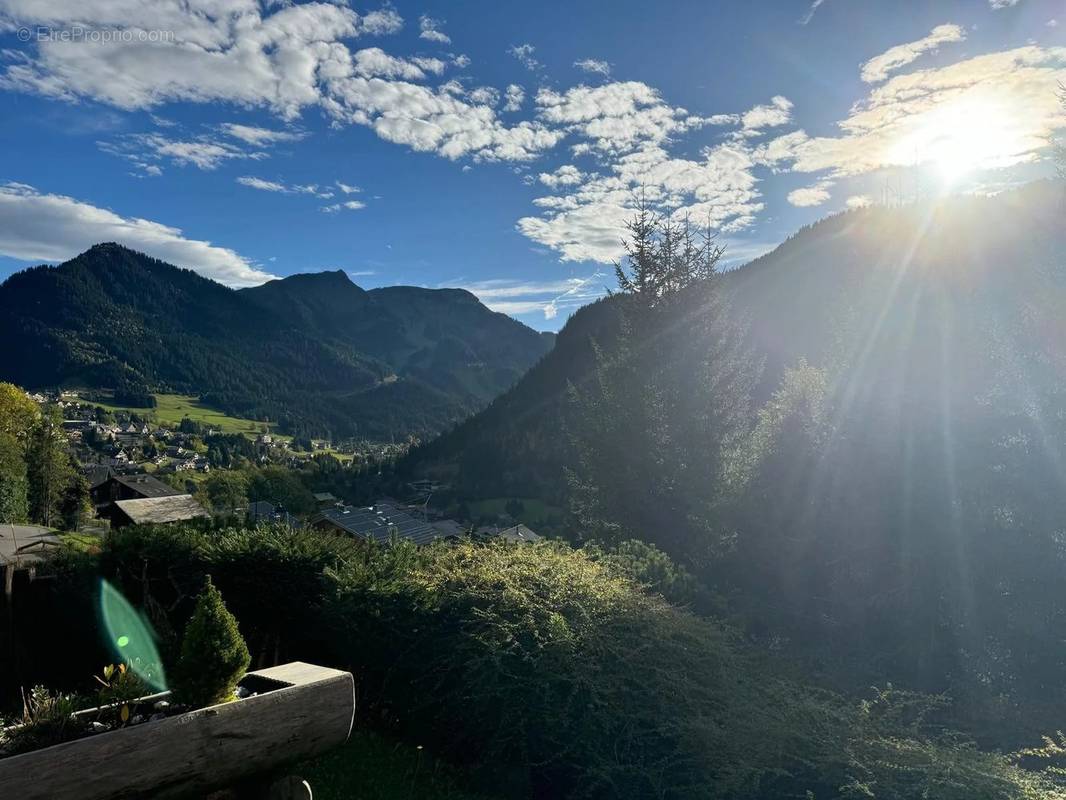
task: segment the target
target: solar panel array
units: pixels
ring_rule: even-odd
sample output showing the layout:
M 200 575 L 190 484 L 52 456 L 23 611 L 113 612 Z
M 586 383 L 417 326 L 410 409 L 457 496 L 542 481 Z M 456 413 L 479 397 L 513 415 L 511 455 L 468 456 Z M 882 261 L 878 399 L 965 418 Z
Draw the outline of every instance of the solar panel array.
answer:
M 388 542 L 392 535 L 409 540 L 420 546 L 427 544 L 441 535 L 432 525 L 388 504 L 379 504 L 366 508 L 356 508 L 349 506 L 330 509 L 322 512 L 322 517 L 344 531 L 368 540 L 384 543 Z

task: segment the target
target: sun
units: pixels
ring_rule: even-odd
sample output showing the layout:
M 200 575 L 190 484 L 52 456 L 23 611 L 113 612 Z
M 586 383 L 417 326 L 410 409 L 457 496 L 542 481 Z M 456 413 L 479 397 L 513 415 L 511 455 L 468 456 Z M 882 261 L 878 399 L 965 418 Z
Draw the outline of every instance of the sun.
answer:
M 955 184 L 967 175 L 983 170 L 1006 167 L 1024 160 L 1029 147 L 1020 124 L 1025 114 L 1008 98 L 969 93 L 952 99 L 907 119 L 905 123 L 906 132 L 900 136 L 892 149 L 891 160 L 897 164 L 924 167 L 934 171 L 945 185 Z

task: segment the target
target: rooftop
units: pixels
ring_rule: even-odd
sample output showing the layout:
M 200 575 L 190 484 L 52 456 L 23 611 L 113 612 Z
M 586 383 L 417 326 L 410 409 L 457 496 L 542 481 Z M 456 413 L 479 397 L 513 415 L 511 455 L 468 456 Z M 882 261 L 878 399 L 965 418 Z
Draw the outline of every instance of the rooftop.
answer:
M 154 477 L 146 474 L 137 474 L 124 476 L 117 476 L 113 479 L 145 498 L 156 498 L 180 495 L 178 491 Z
M 386 543 L 394 531 L 401 538 L 410 540 L 419 546 L 428 544 L 441 535 L 439 531 L 428 523 L 418 519 L 385 502 L 366 508 L 356 508 L 349 506 L 324 510 L 321 517 L 340 529 L 353 535 L 380 543 Z
M 20 566 L 40 559 L 41 555 L 60 543 L 58 536 L 48 528 L 32 525 L 16 525 L 3 522 L 0 526 L 0 565 L 12 564 Z
M 164 496 L 115 501 L 115 505 L 133 524 L 152 524 L 173 522 L 197 518 L 205 518 L 209 516 L 206 510 L 189 494 Z

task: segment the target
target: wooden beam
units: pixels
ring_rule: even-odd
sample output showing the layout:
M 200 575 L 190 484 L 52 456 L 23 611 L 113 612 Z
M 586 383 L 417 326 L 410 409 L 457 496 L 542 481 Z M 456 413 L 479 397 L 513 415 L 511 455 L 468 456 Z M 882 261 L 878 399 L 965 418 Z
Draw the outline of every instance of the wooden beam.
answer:
M 21 800 L 100 800 L 141 797 L 163 800 L 203 794 L 275 771 L 286 764 L 320 754 L 348 740 L 354 715 L 354 682 L 350 673 L 297 662 L 248 675 L 290 685 L 257 696 L 105 733 L 0 760 L 0 785 L 4 799 Z

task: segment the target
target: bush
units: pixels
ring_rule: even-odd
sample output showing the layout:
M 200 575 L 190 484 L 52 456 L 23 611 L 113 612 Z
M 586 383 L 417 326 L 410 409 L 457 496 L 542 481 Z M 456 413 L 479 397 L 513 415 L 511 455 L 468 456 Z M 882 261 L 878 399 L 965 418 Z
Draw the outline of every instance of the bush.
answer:
M 583 549 L 588 557 L 603 564 L 621 576 L 662 595 L 666 599 L 677 604 L 688 604 L 695 598 L 699 590 L 698 582 L 684 567 L 679 565 L 665 553 L 654 545 L 638 540 L 627 540 L 613 546 L 590 542 Z
M 209 706 L 232 699 L 237 684 L 249 666 L 250 657 L 246 644 L 239 631 L 236 618 L 228 611 L 217 588 L 208 577 L 205 587 L 198 597 L 195 611 L 186 629 L 182 644 L 180 660 L 175 671 L 174 691 L 177 699 L 198 707 Z
M 204 524 L 125 529 L 110 534 L 100 565 L 134 599 L 171 610 L 175 628 L 188 611 L 181 598 L 211 573 L 242 621 L 242 628 L 264 662 L 302 659 L 351 670 L 357 677 L 357 705 L 364 723 L 451 759 L 498 794 L 523 797 L 726 798 L 733 800 L 814 796 L 908 800 L 913 797 L 1024 800 L 1061 798 L 1043 774 L 1024 770 L 1004 756 L 983 751 L 936 725 L 936 702 L 887 690 L 865 704 L 791 680 L 784 665 L 754 651 L 728 627 L 679 609 L 639 586 L 604 558 L 553 542 L 513 547 L 505 543 L 369 547 L 345 538 L 278 527 L 212 529 Z M 204 655 L 185 660 L 202 669 Z

